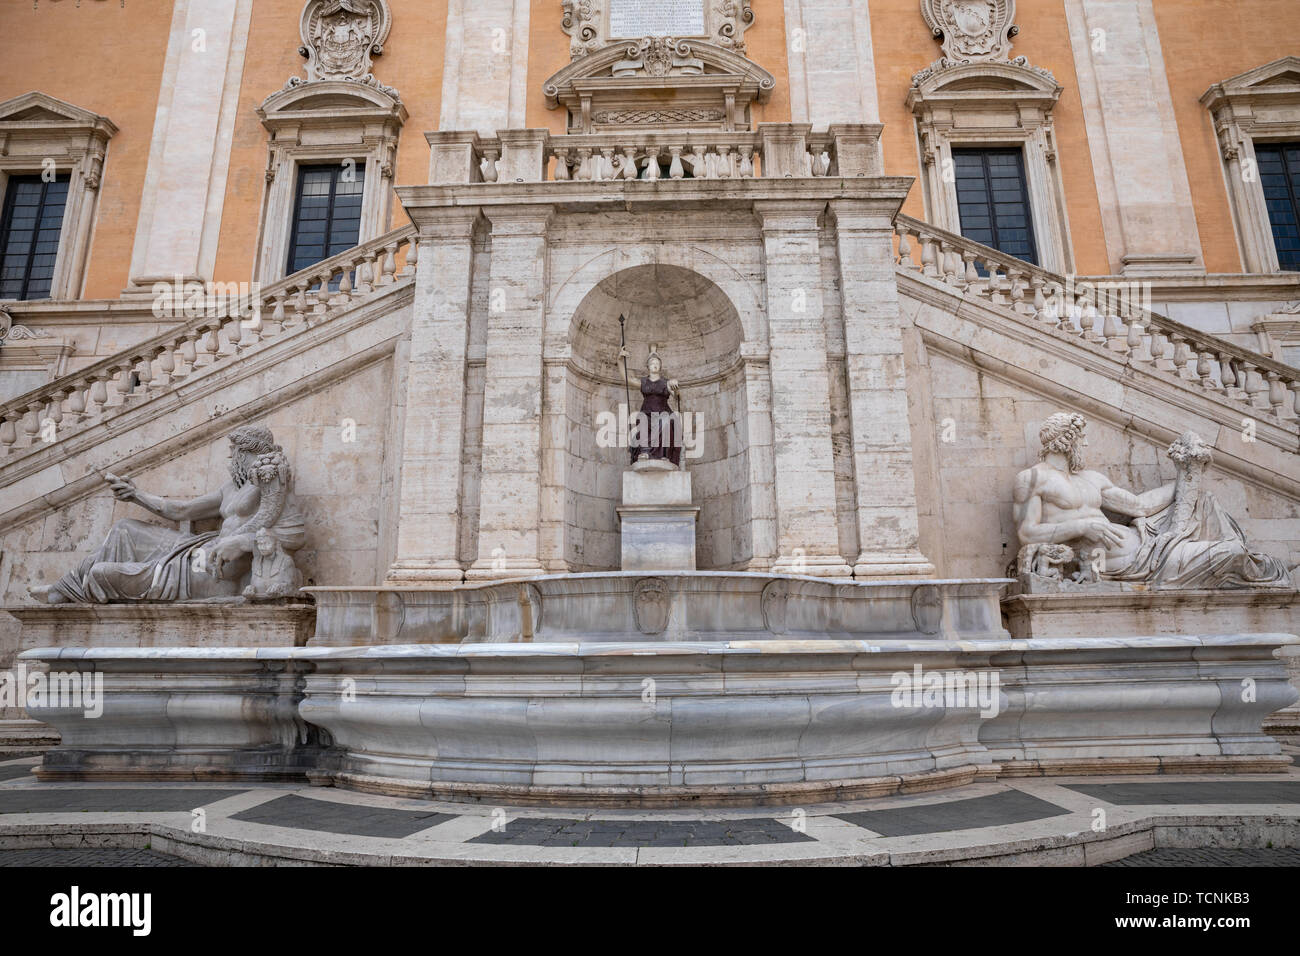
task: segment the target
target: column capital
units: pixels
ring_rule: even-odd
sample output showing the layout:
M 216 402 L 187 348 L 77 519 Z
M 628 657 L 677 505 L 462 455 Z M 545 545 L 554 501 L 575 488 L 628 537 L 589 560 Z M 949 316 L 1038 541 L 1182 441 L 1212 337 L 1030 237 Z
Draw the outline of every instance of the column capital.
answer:
M 754 200 L 753 205 L 754 213 L 758 220 L 761 230 L 765 233 L 778 232 L 817 232 L 820 218 L 826 207 L 826 199 L 790 200 Z
M 866 199 L 833 199 L 828 202 L 829 214 L 838 233 L 865 231 L 892 233 L 894 218 L 901 204 L 894 198 L 870 198 Z
M 492 206 L 485 210 L 485 214 L 491 225 L 492 236 L 519 236 L 540 237 L 545 236 L 556 211 L 552 204 L 517 204 Z
M 416 227 L 420 240 L 467 241 L 472 237 L 481 217 L 481 209 L 476 206 L 458 206 L 454 207 L 408 207 L 407 212 Z

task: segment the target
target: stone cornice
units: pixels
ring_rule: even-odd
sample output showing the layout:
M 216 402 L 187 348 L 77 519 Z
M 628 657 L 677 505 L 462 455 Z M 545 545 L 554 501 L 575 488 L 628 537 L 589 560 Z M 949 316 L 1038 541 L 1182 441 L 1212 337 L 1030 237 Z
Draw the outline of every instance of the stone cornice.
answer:
M 870 202 L 891 217 L 899 209 L 914 180 L 910 177 L 808 177 L 772 179 L 717 179 L 572 181 L 529 183 L 475 183 L 397 187 L 395 191 L 413 221 L 433 209 L 481 207 L 484 211 L 493 206 L 528 204 L 553 204 L 558 211 L 577 210 L 596 211 L 605 206 L 629 211 L 664 208 L 669 209 L 685 204 L 717 204 L 749 209 L 755 201 L 827 202 L 842 199 Z

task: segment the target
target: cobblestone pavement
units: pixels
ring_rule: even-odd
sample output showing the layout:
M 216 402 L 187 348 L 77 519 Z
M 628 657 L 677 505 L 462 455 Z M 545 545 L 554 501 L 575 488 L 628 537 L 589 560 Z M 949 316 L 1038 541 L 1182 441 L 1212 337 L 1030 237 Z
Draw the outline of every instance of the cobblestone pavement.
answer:
M 1112 867 L 1193 867 L 1208 866 L 1291 867 L 1300 866 L 1300 848 L 1246 849 L 1200 848 L 1163 848 L 1144 852 L 1100 865 Z
M 107 848 L 61 849 L 43 848 L 39 849 L 0 850 L 0 867 L 192 867 L 197 865 L 176 857 L 144 849 L 119 849 Z

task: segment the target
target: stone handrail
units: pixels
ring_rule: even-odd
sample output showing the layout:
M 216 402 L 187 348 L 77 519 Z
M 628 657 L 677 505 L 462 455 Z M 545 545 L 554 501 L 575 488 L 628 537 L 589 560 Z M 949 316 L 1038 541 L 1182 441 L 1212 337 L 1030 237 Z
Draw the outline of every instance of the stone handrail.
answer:
M 197 308 L 202 314 L 187 318 L 166 331 L 0 405 L 0 458 L 45 445 L 102 421 L 192 377 L 210 367 L 221 365 L 261 342 L 332 317 L 351 304 L 414 274 L 417 258 L 414 227 L 407 225 L 329 258 L 249 294 L 224 296 L 219 283 L 205 287 L 205 296 Z M 196 307 L 186 291 L 174 297 L 180 315 Z M 406 248 L 405 264 L 398 273 L 396 256 Z
M 1173 321 L 1131 301 L 1137 282 L 1121 284 L 1118 289 L 1063 277 L 933 225 L 899 214 L 895 221 L 897 266 L 906 272 L 914 272 L 1007 309 L 1029 321 L 1071 334 L 1109 351 L 1133 365 L 1167 372 L 1246 407 L 1253 416 L 1270 416 L 1287 423 L 1300 418 L 1300 370 L 1215 336 Z

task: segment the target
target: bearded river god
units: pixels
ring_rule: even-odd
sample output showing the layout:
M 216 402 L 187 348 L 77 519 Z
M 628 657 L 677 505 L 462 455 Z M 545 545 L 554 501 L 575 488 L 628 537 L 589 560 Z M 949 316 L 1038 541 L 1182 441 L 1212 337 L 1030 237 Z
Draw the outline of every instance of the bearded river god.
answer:
M 134 519 L 116 521 L 102 545 L 55 584 L 28 588 L 36 599 L 53 604 L 229 600 L 237 598 L 246 585 L 258 533 L 265 531 L 288 553 L 301 547 L 305 539 L 304 521 L 292 496 L 288 461 L 268 428 L 244 425 L 230 433 L 230 481 L 216 491 L 190 500 L 172 500 L 138 490 L 131 481 L 111 474 L 105 476 L 118 500 L 132 501 L 160 517 L 177 522 L 221 519 L 220 530 L 194 534 Z
M 1022 547 L 1037 551 L 1060 567 L 1079 566 L 1072 580 L 1103 579 L 1166 588 L 1290 587 L 1288 567 L 1272 555 L 1251 550 L 1239 525 L 1201 484 L 1212 459 L 1211 449 L 1196 433 L 1186 432 L 1168 447 L 1168 455 L 1178 470 L 1176 480 L 1138 495 L 1114 485 L 1104 474 L 1083 467 L 1086 421 L 1078 414 L 1060 413 L 1048 417 L 1040 431 L 1040 462 L 1017 476 L 1014 492 L 1015 519 Z M 1126 523 L 1111 520 L 1102 508 L 1129 519 Z

